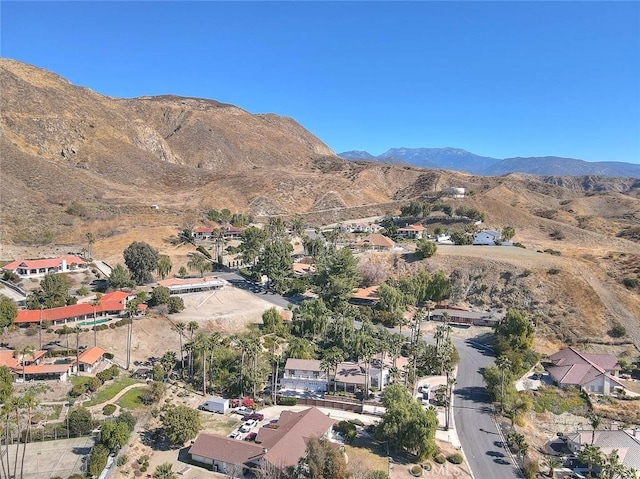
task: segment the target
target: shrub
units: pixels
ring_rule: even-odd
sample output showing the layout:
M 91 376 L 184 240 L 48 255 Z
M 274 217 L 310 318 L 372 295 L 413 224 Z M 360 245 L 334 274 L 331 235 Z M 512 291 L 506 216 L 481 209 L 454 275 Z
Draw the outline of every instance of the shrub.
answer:
M 440 453 L 439 453 L 433 457 L 434 461 L 438 464 L 443 464 L 446 462 L 446 458 L 444 454 Z
M 108 404 L 103 407 L 102 412 L 105 416 L 109 416 L 113 414 L 116 410 L 117 409 L 115 405 L 113 404 Z
M 341 421 L 334 426 L 334 430 L 341 433 L 345 436 L 345 442 L 350 443 L 356 438 L 357 433 L 355 425 L 350 422 L 346 421 Z
M 614 338 L 620 338 L 626 335 L 627 334 L 626 329 L 623 325 L 619 324 L 615 324 L 607 333 L 608 335 Z
M 514 248 L 515 247 L 517 247 L 521 248 L 526 249 L 526 248 L 523 244 L 519 242 L 517 242 L 513 243 Z
M 293 406 L 297 405 L 297 398 L 293 397 L 283 397 L 279 396 L 280 397 L 277 397 L 277 405 Z
M 409 468 L 409 470 L 410 474 L 415 477 L 421 477 L 422 475 L 422 467 L 419 465 L 414 465 Z
M 622 282 L 624 286 L 630 289 L 634 288 L 640 284 L 639 280 L 635 278 L 624 278 Z
M 523 471 L 526 479 L 535 479 L 539 471 L 539 467 L 538 463 L 530 458 L 526 458 L 523 465 Z
M 446 458 L 450 463 L 455 464 L 462 464 L 463 460 L 463 458 L 461 454 L 459 453 L 455 453 L 450 455 Z
M 124 466 L 127 463 L 128 459 L 126 454 L 121 454 L 117 459 L 117 466 L 120 467 Z
M 547 274 L 552 275 L 556 275 L 560 273 L 561 271 L 560 269 L 556 268 L 552 268 L 547 271 Z

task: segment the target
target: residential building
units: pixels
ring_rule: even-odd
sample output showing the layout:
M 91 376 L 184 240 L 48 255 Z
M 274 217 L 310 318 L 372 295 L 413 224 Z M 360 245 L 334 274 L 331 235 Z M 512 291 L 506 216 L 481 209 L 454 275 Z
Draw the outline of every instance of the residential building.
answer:
M 380 299 L 378 293 L 379 286 L 376 285 L 365 288 L 359 288 L 354 291 L 349 301 L 350 303 L 358 305 L 372 306 L 376 304 Z
M 100 365 L 104 359 L 104 355 L 106 351 L 99 347 L 95 346 L 87 349 L 80 354 L 77 360 L 79 372 L 91 373 L 97 369 Z M 75 364 L 76 362 L 75 357 L 72 363 Z
M 216 276 L 206 276 L 202 277 L 174 278 L 165 279 L 158 282 L 158 286 L 163 286 L 168 288 L 171 294 L 184 294 L 188 293 L 209 291 L 213 290 L 220 289 L 224 286 L 224 282 Z
M 398 228 L 397 232 L 400 237 L 408 239 L 417 240 L 422 239 L 424 235 L 425 237 L 426 231 L 425 227 L 419 224 L 414 224 L 410 225 L 400 228 Z
M 636 472 L 640 472 L 640 438 L 640 434 L 636 429 L 628 431 L 624 430 L 580 430 L 574 433 L 568 434 L 566 437 L 568 447 L 571 452 L 576 453 L 582 449 L 585 445 L 592 445 L 599 448 L 602 453 L 606 456 L 616 451 L 622 464 L 629 468 L 635 469 Z
M 617 377 L 621 367 L 614 355 L 608 354 L 597 354 L 581 353 L 570 347 L 561 350 L 548 357 L 549 364 L 545 366 L 551 378 L 561 387 L 575 386 L 583 389 L 588 392 L 606 395 L 613 393 L 616 388 L 625 388 Z
M 439 321 L 445 321 L 445 314 L 449 316 L 446 318 L 446 322 L 456 325 L 492 326 L 498 323 L 503 319 L 504 315 L 496 312 L 470 311 L 454 308 L 436 308 L 428 311 L 428 316 L 424 319 Z
M 189 449 L 189 455 L 193 461 L 208 466 L 214 471 L 237 477 L 241 477 L 251 471 L 257 471 L 268 468 L 282 470 L 295 465 L 305 455 L 308 438 L 318 438 L 329 437 L 333 425 L 336 421 L 323 414 L 319 409 L 313 407 L 300 412 L 283 411 L 280 416 L 274 428 L 260 428 L 254 443 L 236 440 L 212 434 L 200 434 Z
M 391 251 L 395 246 L 394 241 L 387 237 L 379 233 L 373 233 L 363 238 L 359 244 L 364 250 L 383 251 Z
M 211 238 L 214 229 L 210 227 L 196 227 L 193 231 L 193 237 L 198 240 L 205 240 Z
M 49 321 L 53 325 L 59 325 L 71 323 L 86 322 L 85 326 L 90 326 L 93 321 L 107 317 L 119 316 L 126 311 L 127 300 L 131 297 L 130 293 L 122 291 L 117 291 L 103 295 L 97 304 L 87 303 L 80 303 L 72 305 L 46 309 L 24 310 L 19 310 L 14 323 L 20 326 L 27 326 L 34 323 L 40 323 L 44 321 Z M 146 305 L 140 304 L 137 310 L 142 313 L 146 310 Z
M 301 391 L 324 392 L 327 390 L 327 373 L 321 369 L 321 360 L 288 358 L 286 362 L 283 376 L 280 381 L 282 388 Z
M 10 271 L 22 278 L 29 278 L 43 276 L 49 273 L 68 273 L 82 271 L 86 270 L 88 265 L 85 260 L 77 256 L 67 256 L 63 257 L 45 259 L 23 260 L 17 260 L 7 264 L 1 268 L 4 270 Z
M 502 236 L 500 232 L 493 230 L 482 230 L 474 233 L 473 238 L 473 245 L 495 245 L 500 243 Z
M 37 380 L 51 380 L 66 381 L 70 375 L 75 370 L 71 361 L 53 361 L 45 362 L 44 357 L 47 351 L 41 350 L 35 351 L 31 354 L 25 355 L 18 351 L 10 350 L 0 350 L 0 366 L 6 366 L 13 376 L 15 381 L 19 382 Z

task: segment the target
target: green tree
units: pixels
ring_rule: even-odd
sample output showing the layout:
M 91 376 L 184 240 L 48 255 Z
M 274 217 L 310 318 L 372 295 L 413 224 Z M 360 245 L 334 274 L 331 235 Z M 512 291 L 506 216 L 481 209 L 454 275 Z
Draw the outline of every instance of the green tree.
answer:
M 187 264 L 187 265 L 190 270 L 194 270 L 199 272 L 202 277 L 206 271 L 211 271 L 212 266 L 210 261 L 205 256 L 200 253 L 194 253 L 190 259 Z
M 177 475 L 172 469 L 172 463 L 164 463 L 159 465 L 158 465 L 153 473 L 153 479 L 176 479 Z
M 588 477 L 593 479 L 593 470 L 594 466 L 598 467 L 602 465 L 604 461 L 604 457 L 599 447 L 591 445 L 586 445 L 579 451 L 578 456 L 579 460 L 587 465 L 588 469 Z
M 141 285 L 152 281 L 152 272 L 157 269 L 158 251 L 154 248 L 145 242 L 133 242 L 123 251 L 124 261 L 137 285 Z
M 188 273 L 186 268 L 184 267 L 186 266 L 181 266 L 178 271 L 178 276 L 182 278 L 184 278 L 186 277 Z
M 349 475 L 344 455 L 326 439 L 318 439 L 313 437 L 308 440 L 305 455 L 300 460 L 290 476 L 299 479 L 347 479 Z
M 18 310 L 16 302 L 10 298 L 4 295 L 0 294 L 0 328 L 3 328 L 13 324 L 14 319 L 17 317 Z
M 307 340 L 303 338 L 292 337 L 289 343 L 289 346 L 287 350 L 287 357 L 291 358 L 304 359 L 310 359 L 314 358 L 315 354 L 315 349 L 314 344 Z
M 377 428 L 376 433 L 379 438 L 387 441 L 392 447 L 414 453 L 422 460 L 433 454 L 437 447 L 435 441 L 435 434 L 438 424 L 437 414 L 433 408 L 425 409 L 422 405 L 412 398 L 410 394 L 403 385 L 397 383 L 387 386 L 384 391 L 382 399 L 385 410 L 382 420 Z
M 293 321 L 298 335 L 305 337 L 313 337 L 324 332 L 328 324 L 328 320 L 330 312 L 326 306 L 325 302 L 320 298 L 303 301 L 301 305 L 294 310 Z
M 521 373 L 523 369 L 527 369 L 530 365 L 524 362 L 531 362 L 527 354 L 530 350 L 533 342 L 535 330 L 533 324 L 529 321 L 525 312 L 514 309 L 509 309 L 504 319 L 497 324 L 494 335 L 495 339 L 494 349 L 497 355 L 502 355 L 508 357 L 512 363 L 512 371 Z
M 316 274 L 314 280 L 317 287 L 319 296 L 330 309 L 334 310 L 339 307 L 344 307 L 350 298 L 354 289 L 357 287 L 361 280 L 361 275 L 358 269 L 358 260 L 347 247 L 339 250 L 331 249 L 318 261 Z
M 427 299 L 438 303 L 450 297 L 451 291 L 451 284 L 449 280 L 442 271 L 438 271 L 430 278 L 426 293 Z
M 268 233 L 264 230 L 255 226 L 251 226 L 243 231 L 241 235 L 241 243 L 238 248 L 240 258 L 243 263 L 253 265 L 263 248 L 268 238 Z
M 159 276 L 163 279 L 169 274 L 172 269 L 172 263 L 170 257 L 167 255 L 159 255 L 157 261 L 156 270 Z
M 87 469 L 90 476 L 94 477 L 98 477 L 102 472 L 106 466 L 109 454 L 109 449 L 103 444 L 98 444 L 94 446 L 87 462 Z
M 256 268 L 257 272 L 262 275 L 266 275 L 269 279 L 269 286 L 274 290 L 280 294 L 284 293 L 289 287 L 293 276 L 293 261 L 291 257 L 291 251 L 294 249 L 290 242 L 279 237 L 275 237 L 267 242 L 264 246 L 258 257 Z
M 435 255 L 437 251 L 437 247 L 436 243 L 432 241 L 425 238 L 421 238 L 423 239 L 418 240 L 416 246 L 416 253 L 420 259 L 424 259 L 429 258 Z
M 596 431 L 599 427 L 602 421 L 601 417 L 594 413 L 591 413 L 588 418 L 590 424 L 592 428 L 592 435 L 591 442 L 592 446 L 595 440 L 595 433 Z
M 337 368 L 339 364 L 345 360 L 345 354 L 339 347 L 333 346 L 325 350 L 324 350 L 322 354 L 323 358 L 321 362 L 321 369 L 327 373 L 327 391 L 329 390 L 330 376 L 331 371 L 335 372 L 334 373 L 334 377 L 337 372 Z M 334 380 L 334 394 L 336 391 L 336 383 Z
M 13 393 L 13 377 L 8 367 L 3 365 L 4 366 L 0 366 L 0 403 L 4 403 Z
M 496 361 L 496 365 L 501 372 L 501 392 L 500 394 L 501 410 L 504 411 L 505 395 L 505 376 L 507 372 L 511 370 L 512 366 L 511 362 L 508 357 L 503 356 L 499 356 Z
M 510 226 L 505 226 L 507 227 L 504 227 L 501 234 L 503 239 L 506 241 L 509 241 L 515 236 L 516 232 L 514 227 Z
M 163 304 L 167 304 L 171 297 L 170 290 L 166 287 L 162 286 L 158 286 L 153 288 L 149 302 L 150 307 L 157 306 Z
M 167 302 L 167 303 L 169 310 L 169 314 L 172 314 L 177 313 L 184 310 L 185 306 L 183 298 L 176 296 L 170 296 L 170 297 Z
M 117 447 L 123 447 L 128 442 L 131 431 L 126 423 L 121 421 L 107 421 L 101 426 L 100 437 L 101 442 L 110 450 L 112 450 Z
M 70 410 L 67 415 L 67 421 L 69 429 L 69 433 L 72 435 L 77 436 L 85 435 L 93 429 L 94 423 L 90 411 L 84 407 L 79 406 Z
M 112 270 L 108 280 L 110 287 L 115 289 L 130 288 L 135 287 L 135 281 L 132 277 L 130 271 L 125 268 L 122 264 L 118 263 Z
M 283 326 L 282 318 L 280 314 L 276 308 L 272 307 L 264 312 L 262 315 L 263 327 L 263 331 L 266 333 L 270 333 L 277 332 L 281 330 Z
M 74 304 L 78 300 L 68 294 L 71 283 L 67 274 L 59 273 L 48 273 L 43 278 L 40 283 L 41 290 L 28 295 L 26 303 L 29 309 L 51 308 Z
M 198 411 L 187 406 L 179 405 L 169 407 L 161 418 L 163 428 L 168 438 L 173 444 L 180 445 L 196 437 L 198 433 L 202 428 Z

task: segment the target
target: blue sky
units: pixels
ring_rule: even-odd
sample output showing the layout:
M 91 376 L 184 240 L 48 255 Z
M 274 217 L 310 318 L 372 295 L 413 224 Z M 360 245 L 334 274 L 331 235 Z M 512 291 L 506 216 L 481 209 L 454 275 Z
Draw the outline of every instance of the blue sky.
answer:
M 294 118 L 335 151 L 364 150 L 377 155 L 393 147 L 460 147 L 480 155 L 497 157 L 557 155 L 595 161 L 624 161 L 640 163 L 640 2 L 136 2 L 13 2 L 1 1 L 1 55 L 54 71 L 74 83 L 104 94 L 121 97 L 168 94 L 209 98 L 236 105 L 253 113 L 271 112 Z

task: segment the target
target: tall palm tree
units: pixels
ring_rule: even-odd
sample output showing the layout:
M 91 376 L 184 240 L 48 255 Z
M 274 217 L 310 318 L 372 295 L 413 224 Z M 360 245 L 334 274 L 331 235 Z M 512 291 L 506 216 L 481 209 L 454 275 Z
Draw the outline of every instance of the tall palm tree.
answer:
M 604 479 L 613 479 L 616 477 L 620 477 L 625 471 L 624 465 L 620 462 L 620 458 L 617 449 L 614 449 L 611 453 L 604 458 L 602 470 L 602 475 Z
M 80 372 L 79 359 L 79 339 L 80 335 L 83 330 L 78 326 L 73 327 L 75 328 L 71 328 L 72 332 L 75 333 L 76 337 L 76 374 L 78 377 Z
M 97 336 L 96 315 L 96 308 L 100 302 L 100 299 L 96 299 L 91 302 L 93 313 L 93 321 L 94 341 L 94 346 L 97 346 Z
M 210 385 L 213 381 L 213 364 L 214 356 L 218 347 L 221 345 L 222 335 L 218 332 L 214 332 L 208 336 L 207 340 L 206 349 L 209 354 L 209 361 L 208 378 Z M 206 383 L 207 379 L 203 371 L 203 384 L 206 390 Z
M 190 335 L 190 340 L 193 344 L 194 333 L 198 330 L 199 326 L 196 321 L 192 320 L 187 324 L 186 328 Z M 193 346 L 189 351 L 189 376 L 190 380 L 193 380 Z
M 593 478 L 592 472 L 594 466 L 600 466 L 603 462 L 603 455 L 599 447 L 591 445 L 585 445 L 578 455 L 580 461 L 587 464 L 588 470 L 588 476 L 590 479 Z
M 323 358 L 321 362 L 321 369 L 327 373 L 327 392 L 330 388 L 330 372 L 334 370 L 334 394 L 336 391 L 336 385 L 335 376 L 337 373 L 337 368 L 340 363 L 344 361 L 344 354 L 342 350 L 335 346 L 334 346 L 324 351 Z
M 504 410 L 504 397 L 505 375 L 506 371 L 512 367 L 512 363 L 510 359 L 504 356 L 501 356 L 496 359 L 496 366 L 500 369 L 502 374 L 501 377 L 501 410 Z
M 23 382 L 26 382 L 26 372 L 25 368 L 26 358 L 27 356 L 31 356 L 31 360 L 32 358 L 33 360 L 35 351 L 32 345 L 25 345 L 20 351 L 20 362 L 22 367 L 23 377 Z
M 21 466 L 21 470 L 20 477 L 23 478 L 24 467 L 24 463 L 26 451 L 27 443 L 29 442 L 31 433 L 31 426 L 32 412 L 37 403 L 35 398 L 35 394 L 31 391 L 29 391 L 22 397 L 22 403 L 27 409 L 27 418 L 25 438 L 23 445 L 22 451 Z
M 187 326 L 187 324 L 183 322 L 177 322 L 175 325 L 175 330 L 179 333 L 180 349 L 180 366 L 181 378 L 183 378 L 184 363 L 183 348 L 183 336 Z
M 356 335 L 354 345 L 354 352 L 359 360 L 360 358 L 365 364 L 365 381 L 362 399 L 362 404 L 364 408 L 364 402 L 369 393 L 369 365 L 376 347 L 374 338 L 360 331 Z

